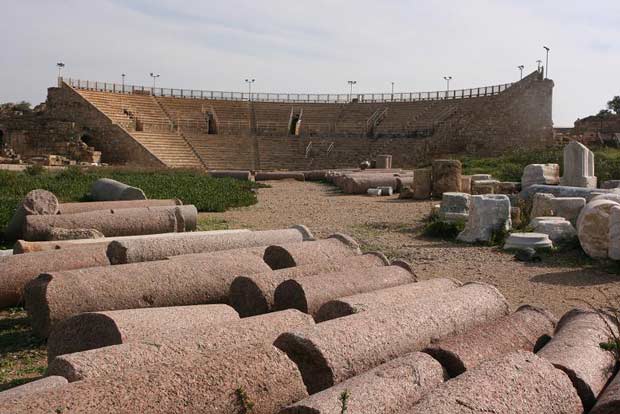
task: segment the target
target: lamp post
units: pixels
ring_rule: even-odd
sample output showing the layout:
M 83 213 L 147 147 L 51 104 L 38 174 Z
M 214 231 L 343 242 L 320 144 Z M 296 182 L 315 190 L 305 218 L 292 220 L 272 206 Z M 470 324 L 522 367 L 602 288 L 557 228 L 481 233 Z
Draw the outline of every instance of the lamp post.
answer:
M 542 60 L 541 61 L 540 59 L 536 61 L 537 65 L 537 69 L 540 73 L 541 68 Z
M 446 98 L 448 97 L 448 93 L 450 89 L 450 80 L 452 80 L 452 76 L 444 76 L 443 79 L 446 80 L 447 84 L 446 93 Z
M 252 85 L 255 81 L 255 79 L 245 79 L 245 81 L 248 85 L 248 100 L 251 101 L 252 99 Z
M 350 86 L 349 102 L 350 100 L 351 102 L 352 98 L 353 85 L 354 85 L 358 82 L 355 80 L 349 80 L 347 81 Z
M 524 65 L 520 65 L 517 67 L 520 71 L 520 78 L 522 81 L 523 77 L 523 73 Z
M 152 72 L 151 71 L 150 75 L 153 79 L 153 94 L 156 84 L 156 79 L 160 77 L 160 74 L 155 74 Z
M 124 73 L 122 73 L 122 93 L 126 92 L 125 91 L 125 80 L 126 74 Z
M 62 70 L 65 66 L 66 65 L 62 62 L 55 63 L 58 68 L 58 78 L 62 78 Z
M 549 62 L 548 64 L 549 58 L 549 54 L 550 48 L 546 46 L 544 46 L 542 47 L 546 50 L 546 54 L 545 75 L 545 79 L 548 79 L 548 68 Z
M 392 81 L 391 84 L 391 99 L 393 102 L 394 98 L 394 86 L 395 82 Z

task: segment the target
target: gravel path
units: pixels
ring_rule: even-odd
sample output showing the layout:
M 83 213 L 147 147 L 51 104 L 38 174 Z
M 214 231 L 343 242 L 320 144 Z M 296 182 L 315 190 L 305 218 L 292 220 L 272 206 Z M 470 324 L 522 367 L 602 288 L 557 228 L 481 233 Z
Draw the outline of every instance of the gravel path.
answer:
M 400 200 L 395 197 L 376 197 L 343 195 L 333 187 L 317 183 L 289 181 L 268 182 L 273 187 L 259 190 L 259 204 L 222 213 L 210 213 L 205 216 L 225 220 L 231 228 L 271 229 L 288 227 L 294 224 L 305 224 L 320 238 L 335 232 L 344 232 L 352 235 L 362 244 L 365 250 L 381 250 L 390 257 L 403 257 L 412 263 L 419 278 L 452 277 L 464 281 L 483 281 L 497 286 L 513 306 L 527 303 L 545 306 L 558 316 L 585 300 L 593 304 L 602 305 L 606 303 L 606 297 L 620 296 L 620 275 L 605 272 L 603 266 L 594 263 L 576 252 L 559 253 L 544 257 L 542 263 L 528 264 L 514 261 L 513 256 L 496 248 L 475 246 L 439 241 L 421 236 L 425 218 L 430 210 L 431 202 Z

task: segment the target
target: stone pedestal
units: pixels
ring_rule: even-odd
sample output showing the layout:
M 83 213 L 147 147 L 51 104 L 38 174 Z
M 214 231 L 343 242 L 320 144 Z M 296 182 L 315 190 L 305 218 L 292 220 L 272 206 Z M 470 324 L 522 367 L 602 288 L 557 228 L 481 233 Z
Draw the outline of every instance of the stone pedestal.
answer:
M 560 183 L 560 176 L 559 178 L 560 168 L 558 164 L 530 164 L 525 167 L 523 173 L 521 181 L 522 187 L 524 189 L 534 184 L 556 185 Z
M 443 194 L 441 206 L 439 212 L 440 219 L 444 221 L 466 221 L 469 215 L 470 199 L 470 194 L 455 192 L 447 192 Z
M 559 183 L 564 186 L 570 186 L 590 188 L 596 188 L 597 184 L 597 179 L 594 175 L 594 154 L 589 149 L 579 142 L 572 141 L 565 147 L 563 152 L 564 162 L 564 174 Z
M 502 229 L 507 230 L 511 229 L 510 201 L 506 195 L 476 195 L 471 197 L 470 212 L 468 220 L 465 229 L 458 236 L 458 240 L 469 243 L 490 241 L 494 232 Z
M 532 248 L 536 249 L 549 248 L 553 247 L 553 244 L 547 234 L 539 233 L 512 233 L 508 238 L 504 246 L 504 249 L 519 249 Z
M 424 169 L 418 169 L 414 170 L 413 194 L 413 198 L 420 200 L 428 199 L 431 197 L 432 183 L 431 169 L 428 168 Z
M 432 166 L 432 177 L 433 181 L 432 188 L 433 196 L 437 197 L 441 197 L 444 192 L 461 192 L 461 175 L 462 169 L 461 162 L 457 160 L 434 160 Z

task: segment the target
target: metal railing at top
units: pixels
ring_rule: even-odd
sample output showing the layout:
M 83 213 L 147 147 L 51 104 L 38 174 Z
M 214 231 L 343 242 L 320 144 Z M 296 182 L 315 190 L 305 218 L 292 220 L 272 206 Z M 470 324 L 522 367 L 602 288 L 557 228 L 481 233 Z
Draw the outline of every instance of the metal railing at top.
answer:
M 76 89 L 125 94 L 141 94 L 162 97 L 239 101 L 278 102 L 309 103 L 339 103 L 360 102 L 364 103 L 383 102 L 405 102 L 450 99 L 462 99 L 497 95 L 510 87 L 512 83 L 474 88 L 443 91 L 423 92 L 387 93 L 341 94 L 312 94 L 290 93 L 253 93 L 197 90 L 177 89 L 131 85 L 75 79 L 70 78 L 64 79 L 59 80 Z

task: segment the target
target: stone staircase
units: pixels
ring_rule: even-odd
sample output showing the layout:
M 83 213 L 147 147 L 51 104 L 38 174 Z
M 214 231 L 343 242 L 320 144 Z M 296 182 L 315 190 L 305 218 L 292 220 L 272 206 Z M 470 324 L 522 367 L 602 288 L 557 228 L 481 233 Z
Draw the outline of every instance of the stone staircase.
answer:
M 129 133 L 139 142 L 169 167 L 174 168 L 204 169 L 203 164 L 195 154 L 190 146 L 182 136 L 174 132 L 139 132 L 133 131 Z

